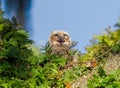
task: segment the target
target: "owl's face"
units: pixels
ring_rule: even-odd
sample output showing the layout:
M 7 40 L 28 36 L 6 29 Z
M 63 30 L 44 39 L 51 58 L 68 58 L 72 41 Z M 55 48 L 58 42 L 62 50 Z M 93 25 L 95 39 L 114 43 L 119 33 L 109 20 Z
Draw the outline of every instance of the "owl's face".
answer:
M 56 30 L 56 31 L 51 32 L 51 34 L 49 38 L 49 43 L 51 47 L 51 45 L 53 46 L 56 45 L 54 46 L 64 47 L 65 46 L 70 47 L 71 43 L 71 39 L 68 33 L 64 31 L 60 30 Z

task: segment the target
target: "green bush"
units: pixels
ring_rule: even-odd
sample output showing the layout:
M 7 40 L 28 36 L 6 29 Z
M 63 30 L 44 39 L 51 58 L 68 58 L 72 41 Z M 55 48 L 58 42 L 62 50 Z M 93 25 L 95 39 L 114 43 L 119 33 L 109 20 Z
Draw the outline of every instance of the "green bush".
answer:
M 34 46 L 34 42 L 33 41 L 29 39 L 29 34 L 24 30 L 17 25 L 12 24 L 15 22 L 12 22 L 8 19 L 1 17 L 0 20 L 0 87 L 3 88 L 26 88 L 37 88 L 35 87 L 43 88 L 47 88 L 56 87 L 65 88 L 66 84 L 66 83 L 70 83 L 75 79 L 82 74 L 82 70 L 79 66 L 73 66 L 73 67 L 69 69 L 68 68 L 60 69 L 63 68 L 68 63 L 68 59 L 62 58 L 64 57 L 51 55 L 48 53 L 49 49 L 46 45 L 43 49 L 41 48 L 39 49 L 38 47 Z M 80 69 L 81 69 L 81 71 L 79 70 Z
M 114 54 L 117 53 L 115 54 L 119 53 L 120 49 L 120 28 L 116 29 L 118 30 L 112 31 L 111 29 L 107 28 L 105 33 L 100 35 L 95 35 L 91 41 L 92 45 L 86 47 L 86 49 L 87 53 L 84 54 L 82 58 L 83 61 L 94 59 L 101 60 L 103 58 L 107 58 L 110 53 Z
M 104 67 L 106 64 L 114 65 L 116 61 L 119 65 L 120 62 L 116 59 L 119 59 L 119 57 L 118 58 L 117 56 L 119 56 L 120 51 L 120 28 L 119 28 L 120 26 L 118 26 L 118 29 L 113 31 L 112 30 L 108 28 L 104 34 L 95 36 L 94 35 L 94 39 L 92 41 L 94 40 L 94 43 L 90 46 L 87 47 L 87 51 L 89 51 L 83 56 L 84 60 L 93 59 L 95 59 L 101 63 L 98 63 L 97 70 L 91 78 L 90 80 L 89 78 L 87 85 L 88 83 L 88 88 L 119 88 L 120 86 L 120 78 L 119 73 L 120 75 L 120 69 L 114 70 L 115 69 L 112 69 L 116 67 L 108 68 L 115 71 L 110 72 L 108 73 L 110 74 L 106 74 L 109 72 L 105 71 L 108 69 L 106 67 L 106 70 L 104 70 Z M 110 57 L 108 56 L 113 55 L 114 57 Z M 105 62 L 107 61 L 109 60 L 109 62 L 107 63 Z M 115 59 L 114 62 L 111 60 Z M 115 57 L 115 55 L 117 58 L 113 58 Z M 111 64 L 112 63 L 114 64 Z
M 102 67 L 99 67 L 98 70 L 99 70 L 96 75 L 93 75 L 92 80 L 91 78 L 88 82 L 88 88 L 119 88 L 120 86 L 120 74 L 119 76 L 120 72 L 120 69 L 119 69 L 116 71 L 114 71 L 108 74 L 109 75 L 105 74 L 105 72 Z
M 118 24 L 118 30 L 112 31 L 107 29 L 107 33 L 97 36 L 95 36 L 93 40 L 96 41 L 90 46 L 86 47 L 87 53 L 86 53 L 77 57 L 80 59 L 77 64 L 72 63 L 74 64 L 71 66 L 65 66 L 70 62 L 69 59 L 64 58 L 61 56 L 50 55 L 49 51 L 49 47 L 47 45 L 44 47 L 38 47 L 34 46 L 34 42 L 30 39 L 29 38 L 29 34 L 21 27 L 16 23 L 10 20 L 3 17 L 4 12 L 0 11 L 0 88 L 51 88 L 63 88 L 67 87 L 68 84 L 71 85 L 73 81 L 74 81 L 85 74 L 89 74 L 90 71 L 91 73 L 91 69 L 88 69 L 82 61 L 84 61 L 83 62 L 88 60 L 95 59 L 101 61 L 101 59 L 108 58 L 109 53 L 114 54 L 118 54 L 120 50 L 120 29 Z M 93 78 L 88 81 L 88 87 L 93 88 L 115 88 L 120 87 L 119 83 L 120 79 L 119 75 L 120 71 L 119 69 L 116 71 L 107 75 L 103 68 L 99 66 L 97 74 L 98 73 L 99 74 L 93 76 Z M 71 51 L 70 54 L 73 54 L 76 53 Z

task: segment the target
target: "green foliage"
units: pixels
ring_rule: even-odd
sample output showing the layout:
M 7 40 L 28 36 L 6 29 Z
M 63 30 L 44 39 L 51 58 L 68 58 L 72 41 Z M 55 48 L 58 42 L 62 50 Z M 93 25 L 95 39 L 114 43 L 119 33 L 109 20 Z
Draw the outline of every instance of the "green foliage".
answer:
M 0 82 L 0 87 L 11 88 L 15 88 L 17 85 L 17 88 L 19 88 L 23 86 L 22 83 L 24 83 L 24 80 L 22 79 L 27 79 L 29 78 L 31 73 L 32 73 L 31 70 L 30 65 L 31 67 L 31 60 L 30 62 L 31 57 L 29 57 L 33 55 L 33 53 L 31 51 L 30 47 L 32 44 L 32 40 L 30 40 L 28 34 L 23 30 L 17 29 L 13 29 L 12 24 L 13 23 L 9 20 L 5 18 L 2 18 L 1 16 L 0 21 L 0 79 L 1 77 Z
M 106 33 L 99 35 L 94 36 L 92 40 L 91 41 L 92 45 L 90 46 L 88 46 L 86 47 L 87 53 L 84 54 L 82 58 L 83 58 L 83 62 L 84 61 L 96 58 L 97 59 L 101 59 L 106 57 L 110 54 L 108 53 L 114 53 L 112 52 L 117 53 L 119 53 L 120 49 L 120 29 L 118 28 L 117 30 L 113 31 L 109 28 L 107 28 L 106 31 Z
M 13 23 L 9 19 L 3 18 L 3 14 L 4 12 L 0 10 L 0 88 L 22 88 L 20 87 L 27 88 L 65 88 L 67 83 L 70 84 L 76 79 L 90 72 L 90 70 L 83 65 L 80 64 L 78 59 L 78 64 L 73 64 L 71 67 L 67 66 L 71 61 L 67 58 L 60 56 L 51 55 L 50 52 L 48 45 L 45 46 L 40 48 L 33 45 L 33 41 L 29 39 L 29 35 L 26 31 L 19 27 L 13 27 Z M 87 53 L 84 54 L 77 57 L 78 58 L 80 58 L 80 61 L 86 61 L 94 58 L 98 60 L 99 59 L 107 58 L 110 52 L 111 53 L 119 53 L 120 49 L 120 29 L 118 25 L 118 29 L 114 31 L 107 29 L 107 33 L 97 36 L 94 37 L 92 41 L 93 41 L 91 46 L 86 47 Z M 91 88 L 106 88 L 104 87 L 111 88 L 115 88 L 120 87 L 120 82 L 119 84 L 120 75 L 119 77 L 120 70 L 118 70 L 112 73 L 108 74 L 107 74 L 101 66 L 98 66 L 97 75 L 94 75 L 92 79 L 88 81 L 88 86 Z M 75 55 L 76 52 L 79 52 L 77 50 L 69 52 L 71 56 L 72 55 Z
M 94 36 L 95 37 L 91 40 L 92 44 L 91 46 L 86 47 L 87 53 L 82 56 L 84 57 L 82 57 L 84 61 L 91 59 L 95 59 L 100 62 L 100 63 L 97 64 L 101 64 L 101 62 L 102 62 L 102 67 L 101 65 L 98 65 L 97 68 L 96 74 L 94 74 L 92 78 L 88 81 L 88 88 L 119 88 L 120 86 L 120 78 L 119 73 L 120 75 L 120 69 L 119 69 L 108 74 L 106 74 L 106 72 L 103 67 L 105 63 L 105 60 L 107 60 L 107 59 L 110 54 L 114 54 L 115 55 L 120 53 L 119 50 L 120 52 L 120 28 L 119 28 L 120 26 L 118 26 L 118 29 L 114 31 L 113 31 L 109 28 L 107 28 L 105 33 L 100 35 Z M 102 61 L 103 61 L 104 59 L 104 64 Z M 113 62 L 108 62 L 111 63 Z
M 105 33 L 102 33 L 104 34 L 94 36 L 92 40 L 91 41 L 91 46 L 88 46 L 86 47 L 87 53 L 83 54 L 82 59 L 83 62 L 88 60 L 95 59 L 98 61 L 97 71 L 95 71 L 95 73 L 92 78 L 88 81 L 88 88 L 119 88 L 120 86 L 120 78 L 119 73 L 120 75 L 120 69 L 119 69 L 108 74 L 106 74 L 106 72 L 103 68 L 102 66 L 103 66 L 104 66 L 108 57 L 108 56 L 113 54 L 116 55 L 120 53 L 120 26 L 118 24 L 120 23 L 117 23 L 117 29 L 113 31 L 112 32 L 111 28 L 107 28 Z M 101 66 L 100 65 L 101 63 L 103 65 Z M 111 62 L 113 61 L 109 62 L 109 63 L 113 63 Z M 104 60 L 104 64 L 103 62 Z M 119 64 L 119 61 L 118 62 Z
M 105 75 L 106 74 L 103 75 L 102 71 L 98 71 L 98 74 L 97 75 L 93 75 L 93 78 L 88 81 L 88 88 L 119 88 L 120 86 L 120 74 L 119 76 L 120 72 L 120 69 L 117 69 L 119 70 L 109 73 L 111 74 Z M 102 70 L 104 69 L 101 67 L 99 67 L 103 69 Z M 99 70 L 100 70 L 100 69 L 99 68 Z M 105 72 L 105 71 L 104 70 L 104 72 Z M 101 75 L 101 76 L 100 77 L 100 75 Z
M 81 66 L 74 66 L 69 69 L 68 68 L 64 68 L 69 61 L 69 59 L 64 58 L 61 56 L 50 55 L 49 47 L 47 45 L 44 47 L 40 49 L 40 48 L 33 46 L 33 41 L 29 39 L 29 37 L 28 33 L 24 30 L 18 27 L 13 27 L 13 25 L 11 21 L 5 18 L 1 17 L 0 20 L 0 88 L 22 88 L 20 87 L 29 88 L 38 88 L 36 87 L 43 88 L 48 88 L 55 87 L 65 88 L 67 82 L 71 83 L 71 81 L 81 75 L 82 70 L 80 67 Z M 80 72 L 79 69 L 81 69 L 81 70 Z

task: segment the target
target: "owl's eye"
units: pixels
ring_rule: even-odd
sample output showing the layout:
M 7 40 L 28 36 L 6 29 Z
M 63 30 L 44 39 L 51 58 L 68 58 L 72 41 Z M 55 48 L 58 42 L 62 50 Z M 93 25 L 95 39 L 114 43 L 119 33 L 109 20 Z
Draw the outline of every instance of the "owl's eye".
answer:
M 66 34 L 64 34 L 64 39 L 66 42 L 69 41 L 69 36 Z
M 68 35 L 66 34 L 64 34 L 64 38 L 68 38 Z

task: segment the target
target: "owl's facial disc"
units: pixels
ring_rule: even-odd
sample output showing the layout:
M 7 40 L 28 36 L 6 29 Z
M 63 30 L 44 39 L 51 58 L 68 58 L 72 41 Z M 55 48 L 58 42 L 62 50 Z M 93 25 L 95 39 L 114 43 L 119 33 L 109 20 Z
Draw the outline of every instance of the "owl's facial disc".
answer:
M 54 47 L 60 47 L 58 48 L 63 47 L 70 47 L 71 43 L 71 39 L 68 33 L 64 31 L 58 30 L 57 31 L 53 31 L 50 36 L 49 41 L 50 46 L 52 47 L 56 46 Z

